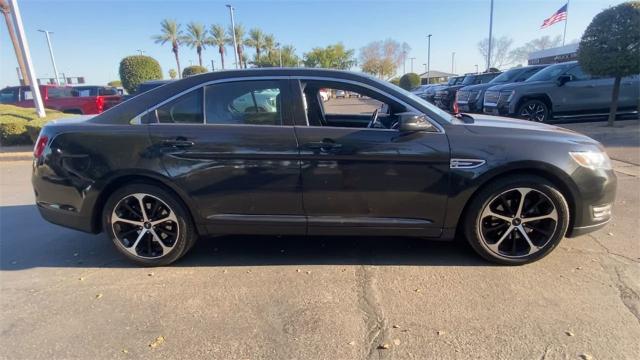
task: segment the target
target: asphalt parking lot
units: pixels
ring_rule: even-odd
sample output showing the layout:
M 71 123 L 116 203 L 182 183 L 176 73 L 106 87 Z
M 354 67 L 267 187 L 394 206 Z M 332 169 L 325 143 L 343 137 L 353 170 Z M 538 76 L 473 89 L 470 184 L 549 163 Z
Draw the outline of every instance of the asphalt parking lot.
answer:
M 2 161 L 0 169 L 0 359 L 125 359 L 132 358 L 296 359 L 640 359 L 640 188 L 640 127 L 637 120 L 619 122 L 619 128 L 602 128 L 603 122 L 566 125 L 602 141 L 613 157 L 619 183 L 613 221 L 603 231 L 563 241 L 558 249 L 543 260 L 523 267 L 499 267 L 481 260 L 464 242 L 442 243 L 400 238 L 345 238 L 227 237 L 201 240 L 186 257 L 168 268 L 141 268 L 130 265 L 115 250 L 104 235 L 90 235 L 58 227 L 42 220 L 33 204 L 29 161 Z

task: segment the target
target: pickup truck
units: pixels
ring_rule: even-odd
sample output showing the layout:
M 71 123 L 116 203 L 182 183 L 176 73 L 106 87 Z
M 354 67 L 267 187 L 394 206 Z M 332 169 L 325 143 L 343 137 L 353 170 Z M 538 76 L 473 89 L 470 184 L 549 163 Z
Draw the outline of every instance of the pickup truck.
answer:
M 105 95 L 110 92 L 104 87 L 97 87 L 83 86 L 78 88 L 66 86 L 44 85 L 39 85 L 40 92 L 42 97 L 45 108 L 56 110 L 67 113 L 80 114 L 98 114 L 113 106 L 121 102 L 121 96 L 115 92 L 116 95 Z M 33 95 L 29 86 L 16 86 L 3 88 L 0 92 L 0 103 L 13 105 L 23 107 L 34 107 Z

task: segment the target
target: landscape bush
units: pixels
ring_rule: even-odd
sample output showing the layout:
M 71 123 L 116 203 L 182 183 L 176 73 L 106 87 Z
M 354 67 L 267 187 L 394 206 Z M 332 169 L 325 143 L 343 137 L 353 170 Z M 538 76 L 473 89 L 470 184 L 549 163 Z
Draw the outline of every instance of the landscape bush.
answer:
M 421 80 L 419 75 L 415 73 L 409 73 L 405 74 L 401 77 L 399 82 L 399 86 L 406 90 L 411 90 L 419 85 L 420 85 Z
M 17 145 L 26 145 L 34 143 L 42 127 L 48 122 L 58 118 L 69 116 L 74 116 L 64 113 L 47 109 L 45 118 L 38 118 L 34 108 L 25 108 L 9 105 L 0 105 L 0 145 L 4 146 Z
M 183 78 L 191 76 L 198 74 L 205 73 L 208 71 L 205 67 L 197 65 L 192 65 L 194 66 L 190 66 L 183 69 L 182 76 Z
M 122 85 L 129 94 L 134 94 L 139 84 L 151 80 L 158 80 L 163 79 L 161 67 L 157 60 L 151 57 L 142 55 L 124 57 L 120 63 L 119 72 Z

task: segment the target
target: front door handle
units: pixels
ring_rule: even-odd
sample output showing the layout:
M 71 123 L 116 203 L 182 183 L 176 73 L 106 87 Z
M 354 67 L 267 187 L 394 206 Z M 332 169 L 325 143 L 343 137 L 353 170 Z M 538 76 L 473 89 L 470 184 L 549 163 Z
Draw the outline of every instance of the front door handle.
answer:
M 191 147 L 195 145 L 196 144 L 192 141 L 188 140 L 179 138 L 175 139 L 166 139 L 162 141 L 162 145 L 164 146 L 178 148 L 182 148 Z

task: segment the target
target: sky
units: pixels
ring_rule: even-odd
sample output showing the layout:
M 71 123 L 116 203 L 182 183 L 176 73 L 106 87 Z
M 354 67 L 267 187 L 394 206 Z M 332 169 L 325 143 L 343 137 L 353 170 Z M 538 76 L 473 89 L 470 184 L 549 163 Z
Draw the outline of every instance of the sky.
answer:
M 409 44 L 412 50 L 407 57 L 414 57 L 413 72 L 424 73 L 427 60 L 427 34 L 431 34 L 431 69 L 450 72 L 452 68 L 452 52 L 455 52 L 454 73 L 474 72 L 476 63 L 482 68 L 485 61 L 477 50 L 477 43 L 488 36 L 490 0 L 390 1 L 306 1 L 278 0 L 274 1 L 208 0 L 195 1 L 99 0 L 18 0 L 37 77 L 52 77 L 53 71 L 45 36 L 38 29 L 53 31 L 51 38 L 58 71 L 68 76 L 84 76 L 88 84 L 100 85 L 118 79 L 118 65 L 123 57 L 137 54 L 138 49 L 160 61 L 164 76 L 168 79 L 168 70 L 177 67 L 169 45 L 155 44 L 151 36 L 160 33 L 160 23 L 164 18 L 174 19 L 185 26 L 192 21 L 203 23 L 208 27 L 213 24 L 230 25 L 230 16 L 225 4 L 230 3 L 235 7 L 235 22 L 243 24 L 246 30 L 256 27 L 273 34 L 279 43 L 293 45 L 299 57 L 312 48 L 341 42 L 348 48 L 357 51 L 370 42 L 389 38 Z M 537 37 L 562 35 L 565 23 L 558 23 L 546 29 L 540 29 L 541 22 L 565 4 L 567 0 L 494 0 L 494 37 L 508 36 L 513 39 L 513 46 L 517 47 Z M 570 0 L 566 42 L 578 40 L 594 16 L 603 9 L 622 2 L 614 0 Z M 18 83 L 16 71 L 17 63 L 5 24 L 0 24 L 0 88 Z M 180 50 L 181 66 L 197 64 L 196 50 L 183 46 Z M 206 48 L 203 54 L 204 65 L 210 68 L 212 59 L 220 66 L 219 54 L 215 48 Z M 226 65 L 233 63 L 233 52 L 227 48 Z M 406 61 L 406 72 L 411 70 L 410 60 Z M 402 64 L 397 71 L 402 74 Z

